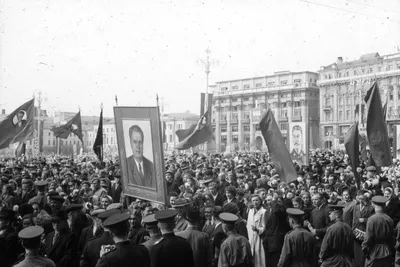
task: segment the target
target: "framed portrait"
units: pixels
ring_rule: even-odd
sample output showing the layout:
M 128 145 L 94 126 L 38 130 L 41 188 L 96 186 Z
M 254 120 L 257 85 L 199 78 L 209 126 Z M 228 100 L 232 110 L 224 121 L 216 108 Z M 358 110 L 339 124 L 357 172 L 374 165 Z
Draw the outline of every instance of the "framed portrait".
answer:
M 122 174 L 122 182 L 124 194 L 130 196 L 155 202 L 165 204 L 167 199 L 166 192 L 166 187 L 164 171 L 164 160 L 163 153 L 159 111 L 159 107 L 114 107 L 114 112 L 120 163 Z

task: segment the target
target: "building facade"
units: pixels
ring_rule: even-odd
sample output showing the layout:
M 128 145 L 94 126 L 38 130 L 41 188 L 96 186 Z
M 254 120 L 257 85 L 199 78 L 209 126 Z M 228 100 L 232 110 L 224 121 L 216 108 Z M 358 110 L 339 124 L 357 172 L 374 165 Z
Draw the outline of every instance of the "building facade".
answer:
M 199 115 L 193 114 L 187 111 L 183 113 L 177 113 L 163 114 L 161 118 L 164 136 L 163 144 L 164 148 L 164 151 L 173 151 L 175 147 L 179 142 L 179 140 L 175 133 L 178 130 L 184 129 L 188 129 L 192 125 L 197 123 L 200 118 Z M 203 149 L 199 145 L 196 149 Z
M 313 148 L 319 146 L 319 89 L 317 85 L 318 73 L 310 72 L 294 72 L 285 71 L 273 73 L 274 75 L 227 81 L 217 82 L 214 90 L 212 119 L 215 137 L 215 150 L 219 152 L 227 150 L 265 150 L 266 146 L 259 127 L 259 122 L 262 114 L 270 107 L 279 126 L 287 146 L 293 158 L 297 158 L 302 162 L 306 161 L 306 155 L 309 147 Z
M 368 89 L 377 81 L 380 90 L 382 103 L 384 104 L 388 98 L 387 120 L 389 124 L 398 124 L 400 121 L 400 53 L 381 56 L 377 53 L 363 55 L 357 60 L 345 62 L 340 56 L 336 62 L 320 68 L 320 77 L 317 83 L 320 88 L 320 112 L 321 116 L 320 121 L 320 137 L 323 148 L 344 149 L 344 137 L 349 128 L 358 120 L 360 123 L 360 133 L 365 135 L 365 105 L 364 98 Z M 389 127 L 389 136 L 392 141 L 396 139 L 393 132 L 392 127 Z

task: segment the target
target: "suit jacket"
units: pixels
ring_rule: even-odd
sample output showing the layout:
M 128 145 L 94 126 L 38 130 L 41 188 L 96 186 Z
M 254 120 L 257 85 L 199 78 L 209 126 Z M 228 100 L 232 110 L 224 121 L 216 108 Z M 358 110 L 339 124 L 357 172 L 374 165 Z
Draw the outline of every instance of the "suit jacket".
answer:
M 111 236 L 110 233 L 105 231 L 100 236 L 94 237 L 90 240 L 89 241 L 84 248 L 80 263 L 80 267 L 95 267 L 100 257 L 101 246 L 104 245 L 114 245 L 114 241 Z
M 174 231 L 177 231 L 178 232 L 186 230 L 186 229 L 188 225 L 188 224 L 187 220 L 182 217 L 177 221 L 176 222 L 176 223 Z
M 197 230 L 193 227 L 189 226 L 186 230 L 176 233 L 176 235 L 184 238 L 188 241 L 193 251 L 193 255 L 194 259 L 195 267 L 207 267 L 211 261 L 211 256 L 210 243 L 208 234 L 201 232 Z
M 29 203 L 28 202 L 29 200 L 34 197 L 37 196 L 37 191 L 33 190 L 31 190 L 31 191 L 27 193 L 25 192 L 22 193 L 21 204 Z
M 141 186 L 153 188 L 156 188 L 156 179 L 154 175 L 153 174 L 154 167 L 153 163 L 149 160 L 147 158 L 143 157 L 143 174 L 145 175 L 140 174 L 135 161 L 133 155 L 126 159 L 128 170 L 128 179 L 129 183 L 130 183 Z
M 286 219 L 287 217 L 286 211 L 285 207 L 276 203 L 271 202 L 271 207 L 268 207 L 264 217 L 265 223 L 265 232 L 263 236 L 263 242 L 265 250 L 269 252 L 273 252 L 280 251 L 283 246 L 285 234 L 289 231 L 290 227 Z
M 17 260 L 17 256 L 20 250 L 20 246 L 18 242 L 17 237 L 13 228 L 11 227 L 10 227 L 6 229 L 4 233 L 0 235 L 0 265 L 6 267 L 11 267 Z
M 55 263 L 57 267 L 64 267 L 75 266 L 77 262 L 77 257 L 76 253 L 77 243 L 75 235 L 68 229 L 64 229 L 66 230 L 60 231 L 59 235 L 54 244 L 53 245 L 53 240 L 55 232 L 54 231 L 50 233 L 45 237 L 46 253 L 47 257 Z
M 96 236 L 96 237 L 101 235 L 104 231 L 105 230 L 101 227 L 97 228 L 96 231 L 95 235 L 93 235 L 93 230 L 94 224 L 89 225 L 91 226 L 86 227 L 83 229 L 79 240 L 78 247 L 78 255 L 79 257 L 82 255 L 84 247 L 89 240 Z
M 122 185 L 120 184 L 116 184 L 116 183 L 112 185 L 111 190 L 111 196 L 113 200 L 113 203 L 119 203 L 120 201 L 122 190 Z

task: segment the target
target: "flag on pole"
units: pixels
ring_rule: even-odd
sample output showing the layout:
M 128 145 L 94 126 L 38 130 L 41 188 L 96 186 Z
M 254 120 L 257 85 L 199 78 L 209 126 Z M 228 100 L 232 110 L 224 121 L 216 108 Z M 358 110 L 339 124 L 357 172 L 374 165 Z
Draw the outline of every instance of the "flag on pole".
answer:
M 387 128 L 384 116 L 381 99 L 377 82 L 376 81 L 368 91 L 364 99 L 367 105 L 367 125 L 366 130 L 372 159 L 375 164 L 380 167 L 384 166 L 388 166 L 392 164 L 392 159 L 391 155 L 388 135 Z
M 19 142 L 18 147 L 16 149 L 15 153 L 15 157 L 18 158 L 22 156 L 24 154 L 26 154 L 26 146 L 25 142 Z
M 28 139 L 33 137 L 34 127 L 34 113 L 35 115 L 34 98 L 19 107 L 15 110 L 2 121 L 0 123 L 0 149 L 8 147 L 11 144 L 19 142 L 23 142 Z
M 95 141 L 93 147 L 93 149 L 95 153 L 100 161 L 101 162 L 103 162 L 103 109 L 101 109 L 99 124 Z
M 350 159 L 352 170 L 355 176 L 356 182 L 359 189 L 360 183 L 360 178 L 357 172 L 357 167 L 359 167 L 359 158 L 360 154 L 359 147 L 359 137 L 358 124 L 358 120 L 347 132 L 344 138 L 344 143 L 346 151 Z
M 51 130 L 53 131 L 55 136 L 62 139 L 67 139 L 70 134 L 70 133 L 74 133 L 81 141 L 83 144 L 82 131 L 81 119 L 80 110 L 72 119 L 65 124 L 58 127 L 55 127 Z
M 260 126 L 261 132 L 267 145 L 270 156 L 280 177 L 281 181 L 289 182 L 293 181 L 297 179 L 297 175 L 292 161 L 288 150 L 278 126 L 276 122 L 273 114 L 270 108 L 262 116 L 259 124 Z
M 191 125 L 188 129 L 182 129 L 175 132 L 178 137 L 179 141 L 175 148 L 179 150 L 184 150 L 212 140 L 213 136 L 213 132 L 211 124 L 206 120 L 209 112 L 205 112 L 196 124 Z M 203 123 L 205 119 L 207 122 Z

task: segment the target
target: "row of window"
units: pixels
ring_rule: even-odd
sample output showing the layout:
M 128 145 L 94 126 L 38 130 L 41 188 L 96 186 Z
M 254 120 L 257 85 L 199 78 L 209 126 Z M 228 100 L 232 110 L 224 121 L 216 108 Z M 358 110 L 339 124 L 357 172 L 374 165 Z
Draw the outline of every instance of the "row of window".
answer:
M 334 131 L 333 126 L 327 126 L 325 127 L 324 128 L 324 135 L 328 137 L 331 136 L 335 136 L 335 135 Z M 350 127 L 349 125 L 344 125 L 346 126 L 339 126 L 339 135 L 342 136 L 346 134 Z
M 357 69 L 353 70 L 353 75 L 356 76 L 361 75 L 374 73 L 374 69 L 378 72 L 386 71 L 390 71 L 394 69 L 394 66 L 391 64 L 384 66 L 379 66 L 376 68 L 371 67 L 367 68 Z M 338 73 L 336 78 L 342 78 L 349 77 L 350 75 L 350 71 L 346 70 L 347 71 L 339 72 Z M 331 79 L 335 78 L 333 74 L 325 74 L 324 77 L 326 79 Z M 400 64 L 397 64 L 395 68 L 400 69 Z
M 289 84 L 289 80 L 282 80 L 278 82 L 281 85 L 285 85 Z M 302 79 L 294 79 L 292 84 L 300 84 L 302 83 Z M 278 84 L 274 81 L 269 81 L 271 82 L 267 82 L 267 86 L 274 86 Z M 240 90 L 239 85 L 232 85 L 231 88 L 233 90 Z M 243 89 L 250 89 L 252 85 L 248 84 L 244 84 L 243 87 Z M 256 83 L 255 86 L 255 88 L 259 88 L 263 87 L 263 83 Z M 309 81 L 310 83 L 314 82 L 315 84 L 317 81 L 317 79 L 314 79 L 310 78 Z M 228 90 L 229 88 L 225 86 L 226 87 L 221 87 L 221 90 L 224 91 Z

